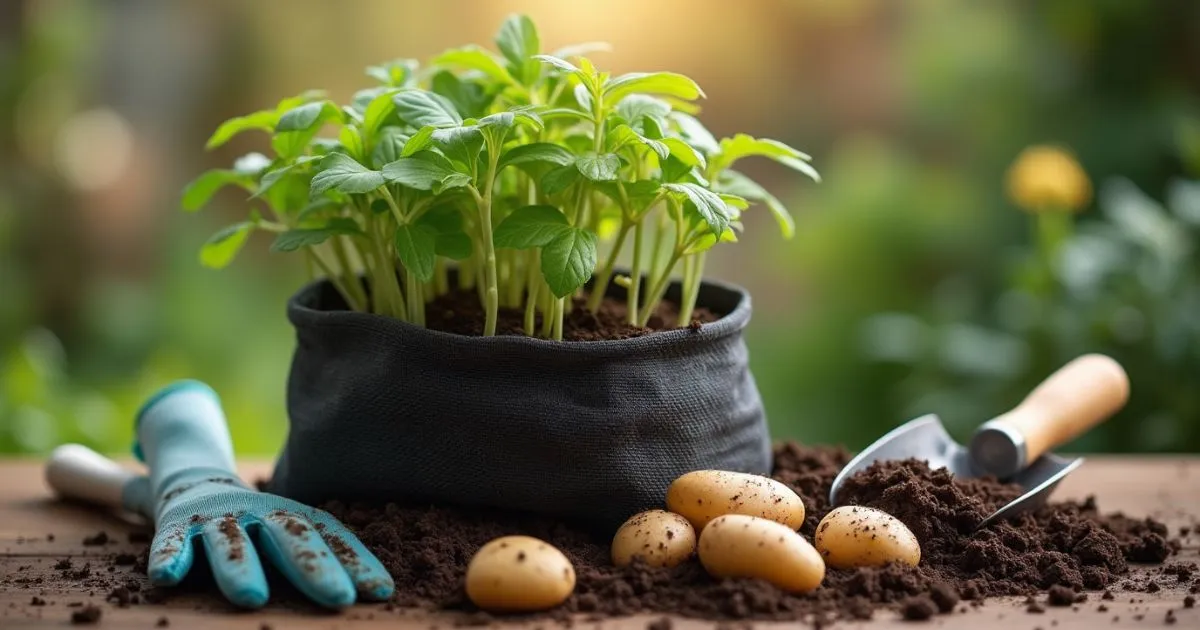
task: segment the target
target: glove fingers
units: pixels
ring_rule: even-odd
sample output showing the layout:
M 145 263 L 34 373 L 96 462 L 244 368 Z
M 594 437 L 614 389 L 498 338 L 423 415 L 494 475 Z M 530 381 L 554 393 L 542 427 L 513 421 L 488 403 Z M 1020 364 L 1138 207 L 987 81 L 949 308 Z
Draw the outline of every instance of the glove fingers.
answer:
M 268 585 L 257 553 L 246 532 L 232 515 L 214 519 L 206 523 L 201 533 L 209 564 L 218 587 L 228 600 L 239 606 L 249 608 L 260 608 L 267 602 L 269 595 Z
M 354 585 L 336 557 L 309 521 L 300 516 L 279 510 L 272 512 L 261 518 L 260 537 L 259 541 L 262 551 L 293 585 L 311 599 L 321 605 L 332 608 L 343 608 L 355 602 L 355 590 Z
M 194 553 L 190 528 L 185 525 L 179 524 L 161 528 L 156 533 L 151 545 L 148 567 L 148 575 L 151 583 L 157 586 L 176 586 L 187 574 L 193 565 Z
M 321 536 L 344 567 L 353 582 L 358 593 L 365 598 L 380 601 L 389 599 L 394 592 L 394 580 L 376 556 L 369 551 L 357 536 L 331 515 L 321 510 L 314 510 L 311 519 L 316 526 Z

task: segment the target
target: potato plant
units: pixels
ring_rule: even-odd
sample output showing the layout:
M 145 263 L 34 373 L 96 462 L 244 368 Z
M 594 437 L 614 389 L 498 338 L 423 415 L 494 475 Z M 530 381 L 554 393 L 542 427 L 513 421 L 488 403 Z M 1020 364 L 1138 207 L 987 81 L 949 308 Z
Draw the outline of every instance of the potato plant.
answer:
M 611 282 L 627 287 L 628 324 L 645 326 L 676 274 L 681 273 L 680 326 L 691 320 L 708 250 L 719 243 L 737 241 L 741 212 L 754 202 L 772 211 L 785 238 L 793 235 L 793 219 L 778 199 L 732 167 L 742 158 L 767 157 L 818 180 L 808 156 L 780 142 L 739 134 L 717 141 L 694 116 L 703 91 L 692 79 L 672 72 L 611 74 L 598 70 L 586 55 L 607 48 L 600 44 L 578 45 L 543 55 L 536 27 L 527 16 L 513 15 L 505 21 L 495 38 L 498 54 L 474 45 L 448 50 L 423 67 L 411 60 L 399 59 L 366 69 L 377 85 L 358 91 L 344 107 L 315 91 L 282 100 L 275 107 L 227 120 L 209 138 L 208 149 L 219 147 L 241 132 L 256 130 L 270 134 L 273 158 L 255 152 L 237 159 L 231 168 L 207 171 L 185 188 L 182 206 L 191 212 L 201 207 L 224 185 L 244 188 L 254 204 L 247 219 L 218 231 L 201 249 L 201 263 L 218 269 L 228 264 L 256 229 L 276 233 L 271 251 L 301 253 L 311 273 L 327 276 L 350 308 L 424 325 L 426 303 L 451 290 L 477 291 L 486 316 L 484 335 L 495 335 L 499 307 L 523 308 L 525 333 L 560 340 L 567 301 L 577 294 L 587 296 L 587 309 L 598 310 Z M 615 262 L 624 250 L 632 250 L 629 275 L 616 275 Z

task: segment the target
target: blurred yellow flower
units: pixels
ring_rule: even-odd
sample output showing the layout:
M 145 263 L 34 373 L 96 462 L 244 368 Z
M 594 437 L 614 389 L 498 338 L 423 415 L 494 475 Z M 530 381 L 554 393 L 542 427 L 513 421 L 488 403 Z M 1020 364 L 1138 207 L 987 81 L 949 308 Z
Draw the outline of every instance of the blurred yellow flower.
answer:
M 1077 212 L 1087 205 L 1092 196 L 1091 183 L 1087 175 L 1072 154 L 1062 148 L 1044 145 L 1034 145 L 1023 150 L 1009 169 L 1007 176 L 1007 192 L 1013 202 L 1030 212 Z

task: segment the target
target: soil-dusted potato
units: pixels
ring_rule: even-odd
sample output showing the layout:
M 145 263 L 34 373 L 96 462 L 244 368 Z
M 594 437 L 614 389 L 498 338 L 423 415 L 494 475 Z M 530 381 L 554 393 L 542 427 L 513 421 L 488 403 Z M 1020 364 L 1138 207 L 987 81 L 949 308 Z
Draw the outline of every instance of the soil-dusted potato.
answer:
M 786 525 L 770 520 L 751 516 L 731 514 L 715 518 L 702 530 L 699 540 L 699 557 L 706 570 L 715 577 L 746 577 L 762 579 L 790 592 L 801 593 L 812 591 L 819 586 L 825 576 L 825 565 L 820 555 L 803 536 Z
M 816 548 L 829 565 L 839 568 L 847 568 L 869 566 L 880 566 L 893 561 L 915 566 L 919 563 L 921 555 L 919 542 L 909 528 L 902 522 L 886 512 L 872 508 L 860 506 L 844 506 L 835 509 L 827 514 L 818 525 L 814 538 Z
M 650 510 L 635 515 L 626 521 L 615 534 L 611 549 L 612 561 L 617 566 L 627 566 L 636 557 L 640 558 L 648 565 L 658 567 L 673 567 L 690 558 L 696 548 L 696 533 L 690 522 L 681 515 L 661 510 Z
M 544 541 L 529 536 L 506 536 L 491 541 L 478 550 L 469 563 L 466 574 L 466 589 L 468 597 L 480 608 L 496 612 L 521 612 L 545 610 L 561 604 L 573 591 L 576 579 L 574 568 L 563 553 Z
M 805 508 L 800 496 L 782 483 L 766 477 L 744 473 L 710 470 L 702 470 L 688 473 L 676 479 L 668 488 L 666 501 L 668 509 L 687 518 L 699 533 L 707 523 L 719 516 L 727 514 L 740 514 L 764 518 L 781 523 L 795 530 L 799 529 L 804 522 Z

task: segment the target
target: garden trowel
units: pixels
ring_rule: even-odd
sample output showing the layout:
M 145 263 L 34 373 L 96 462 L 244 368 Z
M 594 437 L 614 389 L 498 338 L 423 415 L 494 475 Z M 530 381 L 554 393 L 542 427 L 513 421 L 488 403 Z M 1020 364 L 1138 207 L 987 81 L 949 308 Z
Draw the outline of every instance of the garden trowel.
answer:
M 1122 367 L 1108 356 L 1093 354 L 1076 358 L 1046 379 L 1014 409 L 981 425 L 965 448 L 949 435 L 936 414 L 921 416 L 889 432 L 851 460 L 836 477 L 830 491 L 831 504 L 838 505 L 838 493 L 843 481 L 877 461 L 913 458 L 927 461 L 932 468 L 947 468 L 954 476 L 975 477 L 991 474 L 1003 481 L 1017 484 L 1025 490 L 1024 494 L 996 511 L 980 523 L 979 527 L 1043 504 L 1059 481 L 1082 463 L 1082 458 L 1067 459 L 1049 453 L 1050 449 L 1068 442 L 1109 417 L 1123 406 L 1129 394 L 1128 379 Z

